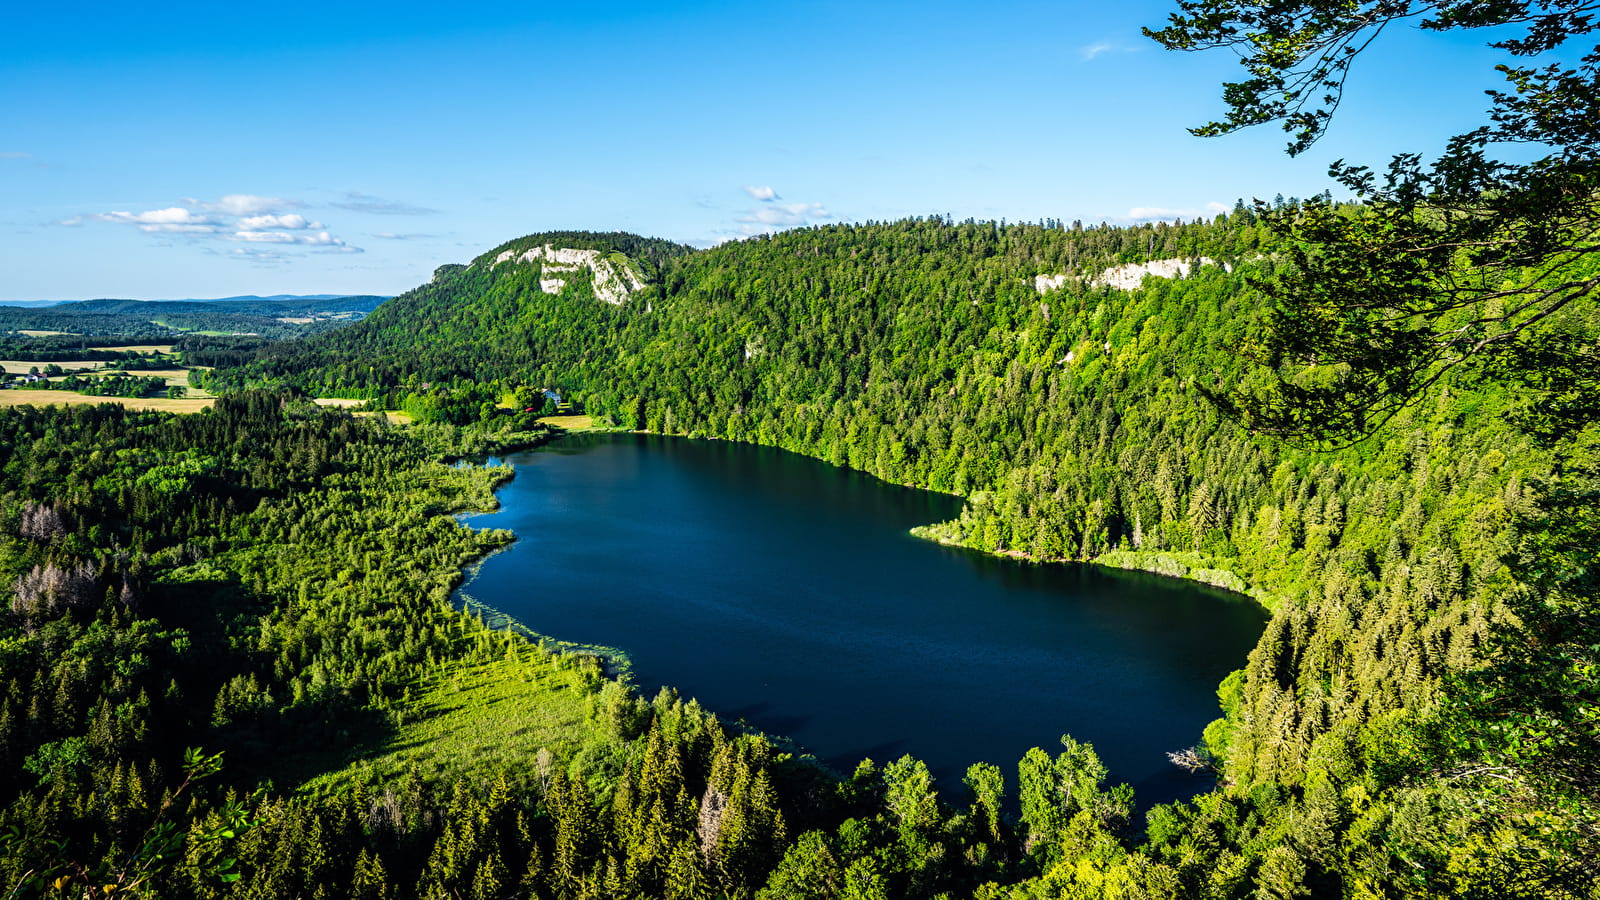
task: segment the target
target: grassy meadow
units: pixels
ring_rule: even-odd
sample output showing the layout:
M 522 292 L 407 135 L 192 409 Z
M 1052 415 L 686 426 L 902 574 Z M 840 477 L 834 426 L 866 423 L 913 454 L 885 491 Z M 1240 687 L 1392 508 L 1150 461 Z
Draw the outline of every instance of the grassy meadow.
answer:
M 542 424 L 570 431 L 578 431 L 589 430 L 594 427 L 593 418 L 588 415 L 556 415 L 541 417 L 538 421 Z
M 578 662 L 578 657 L 547 652 L 520 636 L 482 629 L 475 636 L 481 648 L 472 661 L 443 666 L 406 690 L 406 699 L 390 710 L 390 726 L 379 728 L 339 758 L 309 756 L 287 763 L 284 783 L 299 782 L 304 770 L 324 772 L 304 782 L 301 790 L 314 794 L 336 792 L 356 783 L 377 787 L 411 772 L 436 783 L 469 771 L 524 769 L 545 750 L 548 758 L 563 765 L 588 744 L 606 741 L 605 734 L 592 713 L 595 675 Z M 513 770 L 513 781 L 531 777 L 538 773 Z

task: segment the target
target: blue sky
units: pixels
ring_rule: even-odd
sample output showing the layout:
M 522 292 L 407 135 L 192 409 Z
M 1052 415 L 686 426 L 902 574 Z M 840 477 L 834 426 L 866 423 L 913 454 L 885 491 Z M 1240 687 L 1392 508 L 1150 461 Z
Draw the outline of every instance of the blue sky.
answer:
M 1399 150 L 1435 151 L 1446 136 L 1479 122 L 1500 53 L 1483 47 L 1484 36 L 1392 32 L 1359 64 L 1332 135 L 1299 159 L 1286 157 L 1282 132 L 1270 129 L 1202 141 L 1184 131 L 1220 113 L 1219 84 L 1241 71 L 1229 54 L 1166 54 L 1138 33 L 1172 11 L 1165 2 L 815 3 L 285 3 L 265 4 L 22 4 L 8 10 L 0 55 L 0 300 L 203 297 L 253 293 L 399 293 L 427 279 L 432 270 L 526 233 L 552 229 L 626 230 L 702 245 L 778 227 L 944 213 L 967 219 L 1117 221 L 1201 214 L 1239 199 L 1320 192 L 1331 159 L 1380 163 Z

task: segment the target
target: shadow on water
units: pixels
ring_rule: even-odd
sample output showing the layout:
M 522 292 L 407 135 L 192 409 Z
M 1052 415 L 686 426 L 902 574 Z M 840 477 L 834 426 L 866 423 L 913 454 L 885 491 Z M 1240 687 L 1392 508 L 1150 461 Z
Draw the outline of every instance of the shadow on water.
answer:
M 634 434 L 573 435 L 538 451 L 508 457 L 518 476 L 500 491 L 501 510 L 466 520 L 473 525 L 514 529 L 520 539 L 508 550 L 485 561 L 466 589 L 543 634 L 625 650 L 644 694 L 669 683 L 722 716 L 790 737 L 845 774 L 865 755 L 881 763 L 909 752 L 925 760 L 953 798 L 969 763 L 986 760 L 1011 772 L 1028 747 L 1057 751 L 1063 733 L 1093 743 L 1117 780 L 1135 784 L 1142 805 L 1190 795 L 1210 785 L 1170 766 L 1165 753 L 1195 745 L 1205 724 L 1217 715 L 1216 685 L 1243 662 L 1265 624 L 1265 614 L 1248 599 L 1205 586 L 1085 565 L 1033 565 L 918 540 L 907 529 L 958 516 L 961 499 L 902 487 L 772 448 Z

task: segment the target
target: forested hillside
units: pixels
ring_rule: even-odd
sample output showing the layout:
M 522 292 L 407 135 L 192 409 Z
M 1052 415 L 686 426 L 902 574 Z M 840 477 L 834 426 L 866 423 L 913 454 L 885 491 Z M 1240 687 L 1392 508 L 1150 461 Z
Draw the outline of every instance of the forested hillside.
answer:
M 245 334 L 278 339 L 298 337 L 328 330 L 358 319 L 382 303 L 385 298 L 376 296 L 354 296 L 329 299 L 266 299 L 223 301 L 145 301 L 105 299 L 63 303 L 43 308 L 0 306 L 0 331 L 58 331 L 73 335 L 168 340 L 187 333 Z M 72 341 L 56 338 L 55 345 L 72 346 Z
M 1468 691 L 1459 680 L 1517 641 L 1512 606 L 1548 587 L 1518 550 L 1557 469 L 1582 460 L 1582 451 L 1538 446 L 1508 421 L 1525 400 L 1464 375 L 1403 412 L 1375 439 L 1336 454 L 1300 451 L 1250 438 L 1202 395 L 1254 376 L 1229 349 L 1262 318 L 1267 305 L 1251 283 L 1283 263 L 1253 211 L 1241 208 L 1212 222 L 1123 228 L 918 221 L 820 228 L 650 259 L 651 287 L 621 306 L 598 302 L 581 279 L 547 294 L 539 263 L 495 262 L 505 252 L 573 237 L 538 234 L 489 253 L 380 309 L 366 323 L 224 374 L 212 384 L 283 383 L 400 403 L 421 393 L 456 411 L 519 389 L 555 386 L 622 426 L 772 444 L 970 500 L 960 520 L 928 528 L 929 535 L 991 551 L 1150 568 L 1250 591 L 1276 612 L 1259 646 L 1220 690 L 1223 718 L 1207 730 L 1197 755 L 1218 765 L 1229 786 L 1186 807 L 1159 810 L 1132 857 L 1101 825 L 1081 824 L 1049 852 L 1048 891 L 1100 896 L 1110 884 L 1179 885 L 1195 896 L 1416 891 L 1423 896 L 1493 886 L 1498 895 L 1542 896 L 1583 880 L 1590 859 L 1551 836 L 1555 821 L 1583 848 L 1593 847 L 1592 807 L 1546 805 L 1522 776 L 1464 762 L 1494 745 L 1457 718 Z M 1216 261 L 1181 279 L 1150 279 L 1134 292 L 1096 285 L 1097 275 L 1116 263 L 1201 257 Z M 1593 324 L 1572 313 L 1548 326 L 1557 333 L 1590 334 Z M 1038 276 L 1065 274 L 1064 284 L 1041 293 Z

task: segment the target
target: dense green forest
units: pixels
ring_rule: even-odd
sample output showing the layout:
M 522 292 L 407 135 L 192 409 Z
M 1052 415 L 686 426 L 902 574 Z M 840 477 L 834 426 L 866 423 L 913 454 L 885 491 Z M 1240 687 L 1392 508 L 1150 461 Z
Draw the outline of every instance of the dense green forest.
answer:
M 1484 673 L 1553 636 L 1523 630 L 1566 580 L 1590 578 L 1584 544 L 1548 546 L 1555 498 L 1581 491 L 1592 435 L 1554 444 L 1529 437 L 1520 426 L 1542 398 L 1465 371 L 1398 415 L 1376 438 L 1336 453 L 1314 453 L 1249 437 L 1203 394 L 1256 376 L 1228 347 L 1244 339 L 1268 311 L 1256 284 L 1284 263 L 1259 211 L 1242 207 L 1208 222 L 1126 228 L 915 221 L 808 229 L 672 257 L 654 266 L 654 284 L 622 306 L 597 302 L 580 279 L 546 294 L 539 263 L 494 262 L 505 251 L 562 239 L 538 234 L 490 252 L 381 308 L 365 322 L 213 377 L 212 385 L 278 384 L 456 409 L 527 387 L 553 385 L 617 425 L 778 445 L 903 483 L 966 495 L 963 517 L 927 528 L 928 536 L 996 552 L 1147 568 L 1249 591 L 1276 612 L 1257 649 L 1219 689 L 1223 715 L 1196 744 L 1196 759 L 1222 772 L 1225 788 L 1120 830 L 1064 801 L 1045 843 L 1025 820 L 1040 895 L 1423 895 L 1550 896 L 1591 890 L 1595 807 L 1580 779 L 1550 779 L 1548 761 L 1581 745 L 1592 725 L 1537 731 L 1544 711 L 1496 712 L 1522 725 L 1486 721 L 1482 705 L 1509 689 Z M 1097 282 L 1105 267 L 1158 258 L 1213 261 L 1127 292 Z M 1550 334 L 1591 335 L 1597 323 L 1574 310 L 1548 324 Z M 1556 704 L 1592 695 L 1592 679 L 1558 688 Z M 1559 528 L 1587 528 L 1581 511 Z
M 1164 26 L 1144 33 L 1168 51 L 1229 51 L 1244 67 L 1200 137 L 1277 124 L 1298 156 L 1328 132 L 1357 62 L 1385 29 L 1485 34 L 1504 84 L 1434 158 L 1403 151 L 1379 170 L 1340 160 L 1328 172 L 1344 194 L 1252 204 L 1202 220 L 1121 227 L 915 219 L 803 228 L 702 249 L 624 233 L 534 233 L 454 265 L 403 296 L 285 304 L 92 302 L 0 310 L 2 358 L 44 366 L 74 360 L 160 364 L 117 347 L 171 341 L 216 406 L 188 417 L 103 406 L 0 408 L 0 895 L 6 898 L 665 898 L 697 900 L 1600 898 L 1600 177 L 1600 61 L 1595 0 L 1176 0 Z M 1147 809 L 1071 734 L 1004 767 L 974 761 L 959 796 L 942 796 L 919 760 L 864 760 L 848 775 L 826 771 L 781 737 L 754 733 L 669 690 L 643 698 L 608 651 L 487 622 L 450 601 L 465 568 L 514 536 L 464 527 L 455 514 L 488 508 L 509 470 L 465 461 L 552 436 L 539 417 L 558 397 L 604 426 L 778 446 L 894 482 L 961 496 L 961 515 L 915 529 L 926 539 L 1039 562 L 1140 568 L 1248 593 L 1272 613 L 1257 646 L 1217 688 L 1217 717 L 1173 762 L 1216 776 L 1213 790 Z M 155 390 L 158 380 L 126 376 L 87 385 L 106 393 Z M 87 217 L 149 223 L 178 209 Z M 360 411 L 317 407 L 311 397 L 365 400 Z
M 942 806 L 926 766 L 908 757 L 880 768 L 868 763 L 842 783 L 757 735 L 732 731 L 668 690 L 648 702 L 604 675 L 595 656 L 491 630 L 446 603 L 464 562 L 511 539 L 509 533 L 464 530 L 446 512 L 485 506 L 506 470 L 441 464 L 428 434 L 318 408 L 283 393 L 246 392 L 187 418 L 108 407 L 17 409 L 0 416 L 5 534 L 0 555 L 12 592 L 0 634 L 0 876 L 10 896 L 301 897 L 790 897 L 817 890 L 853 897 L 967 895 L 987 881 L 1025 878 L 1057 854 L 1048 840 L 1079 807 L 1113 829 L 1126 826 L 1130 798 L 1100 786 L 1105 771 L 1089 748 L 1073 744 L 1055 759 L 1038 751 L 1022 764 L 1023 826 L 1002 818 L 1005 777 L 995 766 L 974 765 L 970 806 Z M 376 773 L 360 762 L 384 745 L 405 742 L 404 727 L 435 698 L 470 694 L 462 676 L 481 669 L 516 692 L 496 695 L 495 719 L 562 705 L 578 712 L 539 748 L 443 760 L 415 755 L 395 773 Z

